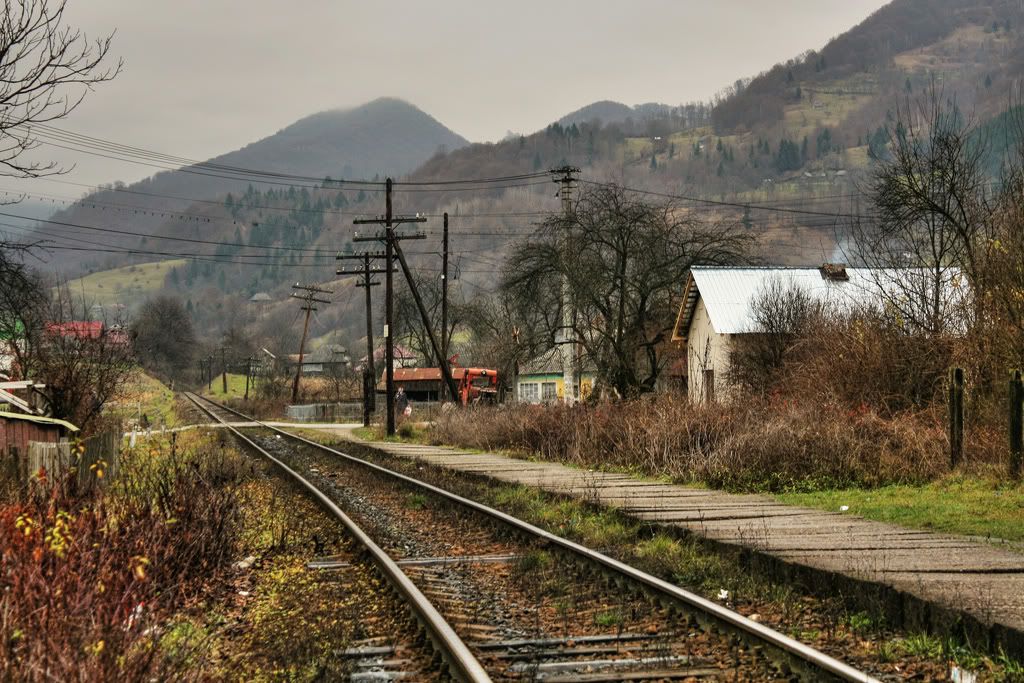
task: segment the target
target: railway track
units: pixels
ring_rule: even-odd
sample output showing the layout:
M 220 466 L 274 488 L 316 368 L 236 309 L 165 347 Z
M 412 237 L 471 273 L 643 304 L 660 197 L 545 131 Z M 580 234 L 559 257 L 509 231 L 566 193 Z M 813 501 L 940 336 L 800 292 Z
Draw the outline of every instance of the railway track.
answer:
M 240 440 L 276 464 L 334 514 L 364 546 L 420 622 L 449 674 L 459 680 L 611 681 L 616 680 L 814 680 L 875 681 L 869 675 L 726 608 L 602 554 L 476 502 L 278 428 L 268 427 L 238 412 L 191 394 L 186 394 L 196 406 L 232 431 Z M 336 558 L 323 558 L 310 565 L 312 570 L 329 571 L 345 566 Z M 371 651 L 376 657 L 394 656 L 387 646 Z M 229 422 L 245 423 L 240 430 Z

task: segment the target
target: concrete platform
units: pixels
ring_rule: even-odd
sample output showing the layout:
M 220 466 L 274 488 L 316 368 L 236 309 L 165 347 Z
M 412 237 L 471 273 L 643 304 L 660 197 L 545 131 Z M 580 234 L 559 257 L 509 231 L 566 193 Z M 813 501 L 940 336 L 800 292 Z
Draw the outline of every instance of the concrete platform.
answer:
M 627 475 L 580 470 L 553 463 L 522 460 L 500 455 L 463 452 L 456 449 L 409 444 L 360 441 L 346 428 L 333 433 L 395 456 L 416 459 L 438 466 L 506 482 L 530 485 L 610 507 L 644 521 L 681 528 L 713 544 L 756 558 L 750 566 L 783 571 L 787 576 L 847 595 L 863 590 L 882 605 L 894 622 L 944 633 L 956 633 L 1024 658 L 1024 548 L 1018 545 L 993 543 L 954 535 L 915 530 L 867 520 L 849 513 L 831 512 L 785 505 L 765 496 L 732 494 L 631 478 Z

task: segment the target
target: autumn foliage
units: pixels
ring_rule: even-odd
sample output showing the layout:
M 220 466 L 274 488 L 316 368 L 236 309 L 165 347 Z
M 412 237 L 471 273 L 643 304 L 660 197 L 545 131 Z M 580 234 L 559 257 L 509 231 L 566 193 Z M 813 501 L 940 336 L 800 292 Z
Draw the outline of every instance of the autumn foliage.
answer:
M 77 493 L 70 482 L 38 478 L 0 511 L 0 680 L 35 680 L 132 681 L 172 678 L 180 664 L 183 642 L 172 648 L 160 647 L 168 617 L 187 605 L 226 562 L 234 547 L 236 500 L 241 471 L 233 459 L 215 452 L 202 458 L 150 446 L 123 454 L 118 482 L 88 494 Z

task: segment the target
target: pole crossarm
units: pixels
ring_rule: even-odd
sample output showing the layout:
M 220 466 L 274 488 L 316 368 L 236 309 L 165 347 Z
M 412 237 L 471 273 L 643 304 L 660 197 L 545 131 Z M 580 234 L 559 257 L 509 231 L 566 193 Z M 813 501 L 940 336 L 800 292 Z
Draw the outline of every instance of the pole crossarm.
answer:
M 385 242 L 388 238 L 386 231 L 368 235 L 361 235 L 356 233 L 352 240 L 354 242 Z M 420 239 L 426 239 L 426 233 L 410 233 L 394 234 L 394 240 Z
M 357 260 L 361 261 L 366 258 L 375 259 L 386 259 L 386 254 L 383 249 L 379 251 L 368 251 L 350 254 L 339 254 L 336 258 L 336 260 Z

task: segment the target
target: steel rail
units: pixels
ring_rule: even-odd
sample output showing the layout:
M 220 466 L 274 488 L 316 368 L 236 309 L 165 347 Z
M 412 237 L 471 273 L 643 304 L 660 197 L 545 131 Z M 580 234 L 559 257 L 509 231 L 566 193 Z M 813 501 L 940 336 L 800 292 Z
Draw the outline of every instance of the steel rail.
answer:
M 301 485 L 338 519 L 361 546 L 365 548 L 387 579 L 408 604 L 447 664 L 453 677 L 466 683 L 490 683 L 492 679 L 466 645 L 428 599 L 415 585 L 395 562 L 349 517 L 326 495 L 297 472 L 244 435 L 235 427 L 200 402 L 200 398 L 227 412 L 242 415 L 236 411 L 190 393 L 185 393 L 187 397 L 199 408 L 223 425 L 253 449 L 272 462 Z
M 641 585 L 659 595 L 703 613 L 732 628 L 786 653 L 839 680 L 855 683 L 882 683 L 874 677 L 758 622 L 753 621 L 736 612 L 606 555 L 554 534 L 505 513 L 441 488 L 337 450 L 285 430 L 267 425 L 236 410 L 214 403 L 219 407 L 257 425 L 415 487 L 473 510 L 529 535 L 542 539 L 554 546 L 570 552 Z

